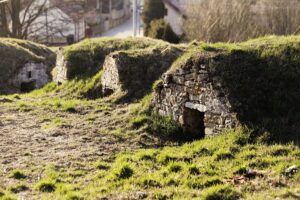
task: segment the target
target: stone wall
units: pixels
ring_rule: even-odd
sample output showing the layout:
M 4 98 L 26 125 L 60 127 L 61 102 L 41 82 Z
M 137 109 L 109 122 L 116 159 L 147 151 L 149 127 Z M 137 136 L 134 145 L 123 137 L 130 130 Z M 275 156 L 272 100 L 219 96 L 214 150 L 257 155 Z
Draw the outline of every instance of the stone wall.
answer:
M 32 90 L 37 89 L 42 87 L 51 81 L 51 79 L 49 73 L 49 67 L 46 65 L 42 63 L 26 63 L 10 80 L 10 85 L 12 85 L 15 89 L 16 87 L 16 92 L 28 92 Z
M 63 54 L 63 50 L 64 49 L 60 48 L 57 54 L 56 65 L 55 70 L 56 70 L 55 74 L 53 78 L 56 83 L 63 83 L 68 80 L 67 73 L 68 69 L 67 68 L 67 62 L 66 62 Z
M 155 94 L 153 102 L 156 111 L 161 115 L 165 116 L 172 115 L 174 120 L 180 123 L 186 131 L 190 134 L 205 136 L 212 136 L 217 134 L 225 128 L 231 128 L 235 126 L 235 114 L 231 111 L 231 106 L 225 94 L 220 89 L 220 83 L 215 79 L 213 77 L 208 69 L 208 62 L 204 62 L 200 63 L 187 63 L 185 66 L 170 73 L 166 73 L 163 77 L 162 81 L 155 87 Z M 191 119 L 196 117 L 199 119 Z M 200 118 L 204 115 L 203 119 Z
M 119 89 L 123 91 L 127 91 L 128 95 L 132 98 L 138 98 L 143 97 L 146 93 L 150 92 L 153 84 L 164 72 L 166 72 L 174 61 L 176 59 L 181 55 L 182 51 L 176 48 L 170 46 L 166 48 L 149 49 L 134 51 L 121 51 L 113 53 L 107 56 L 104 64 L 103 71 L 102 80 L 101 80 L 104 92 L 107 95 Z

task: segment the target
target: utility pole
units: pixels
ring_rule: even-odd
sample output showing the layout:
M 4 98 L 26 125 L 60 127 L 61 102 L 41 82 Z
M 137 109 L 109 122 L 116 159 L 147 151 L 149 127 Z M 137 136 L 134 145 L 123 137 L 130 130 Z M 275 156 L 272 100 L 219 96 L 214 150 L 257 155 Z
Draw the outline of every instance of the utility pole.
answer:
M 137 10 L 138 12 L 137 5 L 137 0 L 133 0 L 133 36 L 136 37 L 137 33 Z

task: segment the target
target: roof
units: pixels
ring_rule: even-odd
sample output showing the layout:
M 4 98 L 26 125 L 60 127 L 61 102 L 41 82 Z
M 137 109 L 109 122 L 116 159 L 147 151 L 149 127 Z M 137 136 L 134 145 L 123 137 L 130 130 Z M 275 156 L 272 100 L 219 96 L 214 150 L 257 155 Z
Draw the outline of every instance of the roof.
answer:
M 187 2 L 186 0 L 164 0 L 164 3 L 170 6 L 171 7 L 177 12 L 185 17 L 186 16 L 185 14 L 186 10 Z

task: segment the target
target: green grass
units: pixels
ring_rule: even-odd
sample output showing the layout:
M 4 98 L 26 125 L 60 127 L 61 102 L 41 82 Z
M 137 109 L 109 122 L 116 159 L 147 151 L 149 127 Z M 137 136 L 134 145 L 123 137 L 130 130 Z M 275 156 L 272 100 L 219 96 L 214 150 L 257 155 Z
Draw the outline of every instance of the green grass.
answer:
M 25 172 L 19 169 L 14 169 L 16 170 L 12 170 L 10 173 L 10 177 L 16 179 L 25 179 L 27 177 Z
M 61 118 L 56 118 L 54 119 L 53 119 L 49 122 L 45 124 L 42 128 L 45 129 L 50 129 L 60 127 L 66 124 L 65 120 Z
M 39 181 L 35 186 L 35 189 L 41 192 L 45 192 L 50 193 L 55 191 L 56 189 L 55 181 L 51 180 L 43 180 Z
M 101 98 L 102 96 L 102 88 L 101 81 L 102 71 L 100 71 L 93 76 L 89 78 L 81 79 L 74 79 L 66 82 L 61 85 L 57 85 L 56 83 L 52 82 L 48 84 L 44 87 L 38 90 L 36 90 L 30 93 L 25 95 L 25 96 L 30 97 L 38 97 L 53 96 L 65 99 L 94 99 Z
M 230 187 L 228 186 L 220 185 L 216 185 L 218 186 L 215 186 L 203 191 L 203 195 L 202 195 L 204 200 L 233 200 L 240 199 L 238 198 L 242 195 Z
M 10 192 L 11 190 L 11 192 L 16 194 L 17 193 L 24 192 L 28 190 L 29 190 L 29 188 L 26 184 L 22 183 L 18 183 L 20 184 L 17 184 L 13 186 L 12 185 L 9 189 Z
M 242 145 L 237 144 L 239 137 L 243 137 L 243 134 L 251 130 L 240 128 L 239 129 L 225 132 L 217 137 L 194 142 L 189 144 L 185 144 L 179 147 L 166 147 L 160 150 L 142 150 L 135 153 L 127 153 L 119 155 L 108 171 L 95 179 L 91 186 L 100 188 L 104 186 L 108 188 L 103 194 L 143 191 L 148 192 L 151 198 L 163 193 L 169 198 L 179 199 L 184 198 L 192 199 L 198 195 L 205 199 L 238 199 L 238 197 L 248 198 L 250 196 L 259 196 L 263 193 L 270 198 L 276 198 L 285 192 L 285 187 L 281 188 L 276 188 L 276 186 L 270 186 L 269 182 L 277 183 L 282 175 L 282 171 L 292 165 L 300 166 L 299 157 L 294 155 L 300 150 L 292 145 L 270 145 L 258 143 L 249 143 Z M 248 170 L 252 170 L 258 172 L 262 172 L 263 177 L 257 176 L 255 182 L 247 181 L 242 185 L 231 185 L 227 180 L 232 178 L 238 174 L 241 176 Z M 290 178 L 284 178 L 288 186 L 287 187 L 296 189 L 299 185 L 300 170 Z M 252 152 L 255 159 L 248 159 L 249 152 Z M 278 190 L 277 194 L 272 193 L 274 189 Z M 277 155 L 277 152 L 285 152 L 282 154 Z M 254 186 L 253 190 L 246 189 Z M 295 189 L 293 194 L 298 195 Z
M 34 191 L 35 195 L 45 199 L 88 199 L 115 198 L 127 196 L 131 197 L 137 194 L 142 194 L 149 199 L 229 199 L 292 199 L 300 195 L 300 170 L 288 175 L 285 170 L 294 165 L 300 167 L 300 148 L 291 143 L 267 143 L 269 135 L 267 130 L 261 131 L 250 126 L 241 126 L 231 130 L 225 130 L 218 136 L 188 143 L 183 143 L 183 133 L 178 124 L 174 123 L 171 116 L 162 117 L 151 111 L 152 93 L 136 103 L 129 104 L 128 124 L 114 128 L 104 133 L 120 138 L 115 145 L 120 145 L 123 136 L 130 132 L 136 133 L 136 138 L 142 137 L 140 133 L 147 137 L 157 136 L 158 143 L 155 147 L 143 147 L 147 142 L 140 145 L 138 140 L 133 140 L 139 149 L 130 150 L 124 149 L 121 154 L 116 155 L 113 149 L 111 154 L 96 162 L 72 163 L 71 167 L 51 166 L 44 168 L 39 166 L 34 173 L 42 173 L 42 180 L 33 179 L 25 183 L 31 175 L 17 169 L 6 175 L 14 182 L 19 182 L 0 191 L 0 199 L 18 199 L 11 193 Z M 97 118 L 99 112 L 119 115 L 112 112 L 118 104 L 114 104 L 111 99 L 95 100 L 102 97 L 96 93 L 102 89 L 100 81 L 102 71 L 89 78 L 71 80 L 59 86 L 52 83 L 41 89 L 28 94 L 7 97 L 14 102 L 6 105 L 14 111 L 33 113 L 39 108 L 52 114 L 42 120 L 42 129 L 59 128 L 70 122 L 64 117 L 80 114 L 85 115 L 85 109 L 93 110 L 81 119 L 96 125 L 101 118 Z M 297 37 L 277 38 L 267 37 L 240 44 L 207 44 L 199 43 L 194 52 L 185 55 L 174 64 L 175 68 L 183 66 L 192 56 L 192 60 L 195 52 L 206 52 L 209 56 L 217 52 L 235 55 L 244 52 L 250 52 L 254 49 L 258 56 L 267 60 L 270 65 L 274 62 L 271 58 L 283 55 L 287 57 L 287 52 L 297 48 L 298 41 Z M 82 56 L 93 56 L 88 59 L 99 54 L 96 40 L 89 41 L 66 48 L 70 57 L 75 56 L 74 62 Z M 281 62 L 289 60 L 294 68 L 297 62 L 297 55 L 292 54 L 290 58 L 279 58 Z M 285 85 L 290 92 L 287 97 L 297 97 L 292 85 Z M 169 140 L 177 137 L 177 142 L 170 142 L 171 146 L 164 146 L 163 139 Z M 253 171 L 257 173 L 256 177 L 250 179 L 246 178 L 248 171 Z M 289 76 L 283 73 L 285 79 L 294 81 L 292 72 Z M 244 178 L 245 182 L 239 183 L 234 181 L 235 177 Z M 152 88 L 159 87 L 160 80 Z M 112 122 L 117 122 L 117 116 L 114 117 Z M 90 101 L 95 104 L 91 109 Z M 96 52 L 85 52 L 91 49 Z M 32 103 L 30 99 L 37 99 Z M 282 132 L 282 137 L 287 136 Z M 107 39 L 107 45 L 111 40 Z M 284 45 L 288 42 L 288 48 Z M 284 132 L 286 129 L 278 129 Z M 268 46 L 273 50 L 268 50 Z
M 81 42 L 64 48 L 63 52 L 65 59 L 68 63 L 69 72 L 68 73 L 68 78 L 71 79 L 77 77 L 83 77 L 90 76 L 98 72 L 102 67 L 105 58 L 108 54 L 116 51 L 125 50 L 132 50 L 143 49 L 159 45 L 166 45 L 167 43 L 162 41 L 145 38 L 129 38 L 131 37 L 125 39 L 105 38 L 91 39 L 87 39 Z

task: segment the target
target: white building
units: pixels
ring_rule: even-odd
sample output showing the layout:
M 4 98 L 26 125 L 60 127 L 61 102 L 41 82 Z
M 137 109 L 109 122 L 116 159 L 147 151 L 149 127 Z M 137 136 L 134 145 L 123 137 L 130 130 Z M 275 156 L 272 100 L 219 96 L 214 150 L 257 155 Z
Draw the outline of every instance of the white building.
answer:
M 179 36 L 181 36 L 183 33 L 183 26 L 184 20 L 186 17 L 185 12 L 187 5 L 187 0 L 164 0 L 164 3 L 167 10 L 167 14 L 165 17 L 165 21 L 170 24 L 171 27 L 175 33 Z
M 85 22 L 81 6 L 75 5 L 71 8 L 67 7 L 58 7 L 51 5 L 50 1 L 47 1 L 44 11 L 30 26 L 28 30 L 28 39 L 39 42 L 43 43 L 52 44 L 64 44 L 70 42 L 76 42 L 82 40 L 85 36 Z M 45 1 L 43 0 L 36 0 L 37 6 Z M 20 14 L 27 17 L 24 11 Z M 34 5 L 32 9 L 36 8 Z

